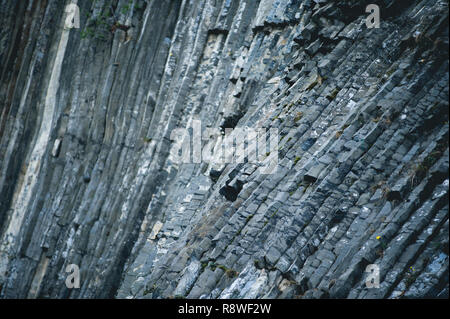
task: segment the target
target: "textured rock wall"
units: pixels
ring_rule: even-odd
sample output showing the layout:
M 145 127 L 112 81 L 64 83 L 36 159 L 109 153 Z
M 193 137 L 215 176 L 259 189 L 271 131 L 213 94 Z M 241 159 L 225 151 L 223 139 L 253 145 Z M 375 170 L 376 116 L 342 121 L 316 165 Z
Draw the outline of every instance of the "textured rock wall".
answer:
M 64 29 L 66 0 L 0 1 L 0 265 L 0 297 L 81 298 L 106 297 L 129 298 L 324 298 L 448 297 L 448 81 L 448 2 L 432 0 L 412 1 L 391 0 L 365 1 L 297 0 L 116 0 L 76 1 L 81 13 L 81 29 Z M 173 159 L 171 135 L 176 128 L 190 126 L 197 119 L 207 128 L 244 127 L 277 128 L 279 133 L 278 166 L 271 174 L 262 174 L 259 167 L 271 159 L 270 153 L 261 163 L 178 163 Z M 366 289 L 364 268 L 371 263 L 380 267 L 380 289 Z M 367 29 L 365 7 L 371 2 L 380 5 L 381 27 Z M 68 264 L 80 265 L 81 289 L 68 289 L 65 284 Z

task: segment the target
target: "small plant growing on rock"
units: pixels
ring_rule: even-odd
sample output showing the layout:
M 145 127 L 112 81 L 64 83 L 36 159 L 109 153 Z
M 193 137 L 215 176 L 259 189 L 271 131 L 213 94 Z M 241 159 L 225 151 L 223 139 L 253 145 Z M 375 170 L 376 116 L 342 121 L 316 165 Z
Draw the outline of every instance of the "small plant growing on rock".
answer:
M 340 89 L 339 88 L 335 88 L 330 94 L 325 97 L 330 101 L 330 102 L 334 100 L 339 92 L 340 92 Z
M 122 6 L 121 11 L 124 15 L 128 13 L 130 9 L 132 2 L 132 0 L 130 0 L 128 3 Z
M 298 122 L 303 116 L 303 112 L 298 112 L 295 117 L 294 120 L 294 122 Z
M 155 292 L 157 288 L 157 286 L 158 285 L 154 284 L 150 287 L 146 287 L 143 293 L 144 296 L 149 294 Z
M 382 189 L 382 194 L 385 199 L 391 191 L 391 190 L 388 186 L 384 186 Z
M 277 209 L 272 213 L 271 218 L 272 218 L 277 214 L 279 209 Z
M 238 276 L 238 272 L 232 269 L 228 269 L 225 271 L 225 275 L 226 274 L 228 278 L 233 278 Z
M 215 270 L 218 268 L 224 271 L 224 272 L 228 278 L 232 278 L 236 277 L 239 273 L 236 271 L 232 269 L 228 268 L 224 265 L 212 263 L 210 266 L 211 270 Z
M 376 238 L 380 243 L 380 245 L 383 251 L 387 249 L 387 245 L 386 243 L 382 237 L 383 236 L 377 236 Z
M 81 32 L 81 37 L 82 39 L 87 38 L 91 38 L 95 36 L 95 34 L 92 28 L 88 27 L 87 27 L 82 31 Z
M 405 283 L 407 287 L 410 287 L 416 280 L 419 274 L 419 272 L 418 272 L 411 266 L 408 270 L 405 276 Z
M 377 117 L 371 120 L 375 123 L 378 123 L 381 119 L 381 117 Z
M 376 184 L 371 187 L 372 192 L 374 192 L 378 189 L 381 188 L 385 188 L 386 181 L 382 180 L 383 181 L 380 181 Z
M 130 26 L 119 23 L 118 18 L 114 12 L 113 4 L 110 2 L 106 2 L 101 12 L 97 16 L 93 17 L 92 13 L 88 12 L 86 13 L 87 21 L 86 26 L 81 32 L 81 39 L 88 38 L 106 39 L 105 34 L 109 32 L 114 33 L 118 28 L 126 32 L 127 32 Z M 127 4 L 123 5 L 119 10 L 124 16 L 130 11 L 133 1 L 129 0 Z M 135 9 L 141 9 L 141 6 L 137 5 Z
M 433 152 L 426 156 L 423 161 L 419 163 L 414 166 L 410 175 L 411 184 L 416 185 L 426 175 L 429 170 L 438 160 L 443 154 L 448 145 L 448 141 L 444 140 L 439 143 L 438 144 Z

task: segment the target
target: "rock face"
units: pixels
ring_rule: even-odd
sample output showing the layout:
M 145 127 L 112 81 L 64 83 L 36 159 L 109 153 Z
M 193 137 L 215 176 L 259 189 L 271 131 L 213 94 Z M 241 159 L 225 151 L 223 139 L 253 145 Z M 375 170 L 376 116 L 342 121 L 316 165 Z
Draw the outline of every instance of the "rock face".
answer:
M 0 247 L 0 298 L 13 298 L 389 298 L 448 297 L 448 193 L 449 189 L 448 108 L 448 1 L 354 0 L 123 0 L 71 1 L 80 7 L 80 29 L 65 27 L 67 0 L 27 1 L 0 0 Z M 190 126 L 200 120 L 202 127 L 222 130 L 209 141 L 220 146 L 226 128 L 276 128 L 279 146 L 257 161 L 215 163 L 202 160 L 181 163 L 175 159 L 173 131 Z M 367 28 L 365 7 L 372 2 L 380 7 L 380 28 Z M 80 266 L 80 289 L 66 287 L 67 265 Z M 374 263 L 379 269 L 379 288 L 366 287 L 367 267 Z M 276 168 L 266 173 L 260 167 L 276 156 Z

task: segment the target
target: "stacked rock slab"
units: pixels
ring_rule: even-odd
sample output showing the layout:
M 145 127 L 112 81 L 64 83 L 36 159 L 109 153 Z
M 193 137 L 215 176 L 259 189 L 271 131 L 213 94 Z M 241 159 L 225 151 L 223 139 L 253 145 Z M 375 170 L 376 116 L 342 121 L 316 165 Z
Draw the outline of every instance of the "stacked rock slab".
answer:
M 0 298 L 448 298 L 448 192 L 449 188 L 448 109 L 449 62 L 448 57 L 448 2 L 443 0 L 402 1 L 398 0 L 172 0 L 22 1 L 0 0 L 0 187 Z M 171 135 L 175 129 L 187 127 L 199 120 L 204 128 L 259 127 L 279 129 L 278 167 L 269 174 L 262 174 L 260 167 L 272 157 L 269 153 L 263 163 L 229 163 L 219 167 L 205 161 L 178 164 L 173 157 Z M 73 1 L 80 9 L 80 28 L 65 28 L 65 7 Z M 380 7 L 380 28 L 366 28 L 366 5 L 373 3 Z M 380 268 L 380 288 L 367 288 L 365 267 L 374 264 Z M 80 267 L 80 289 L 68 289 L 65 282 L 70 263 Z

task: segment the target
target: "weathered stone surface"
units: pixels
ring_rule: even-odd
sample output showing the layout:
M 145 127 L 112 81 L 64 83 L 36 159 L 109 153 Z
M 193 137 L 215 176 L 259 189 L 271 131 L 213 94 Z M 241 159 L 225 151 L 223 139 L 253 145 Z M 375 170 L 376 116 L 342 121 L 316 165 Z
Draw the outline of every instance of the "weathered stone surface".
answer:
M 448 111 L 448 1 L 375 1 L 381 9 L 381 27 L 368 29 L 364 23 L 368 1 L 296 0 L 208 0 L 20 1 L 0 0 L 0 239 L 0 298 L 448 298 L 448 192 L 449 188 Z M 257 163 L 248 160 L 243 163 L 214 163 L 228 128 L 278 128 L 279 136 L 277 149 L 262 153 Z M 210 139 L 191 144 L 194 154 L 207 146 L 216 151 L 210 162 L 190 156 L 187 163 L 178 163 L 172 134 L 179 128 L 191 127 L 199 119 L 203 128 L 213 129 Z M 66 4 L 77 3 L 81 13 L 80 29 L 64 28 Z M 67 264 L 79 264 L 81 289 L 68 289 L 65 284 Z M 367 289 L 365 268 L 371 263 L 380 266 L 380 289 Z M 261 168 L 276 158 L 277 167 L 268 173 Z

